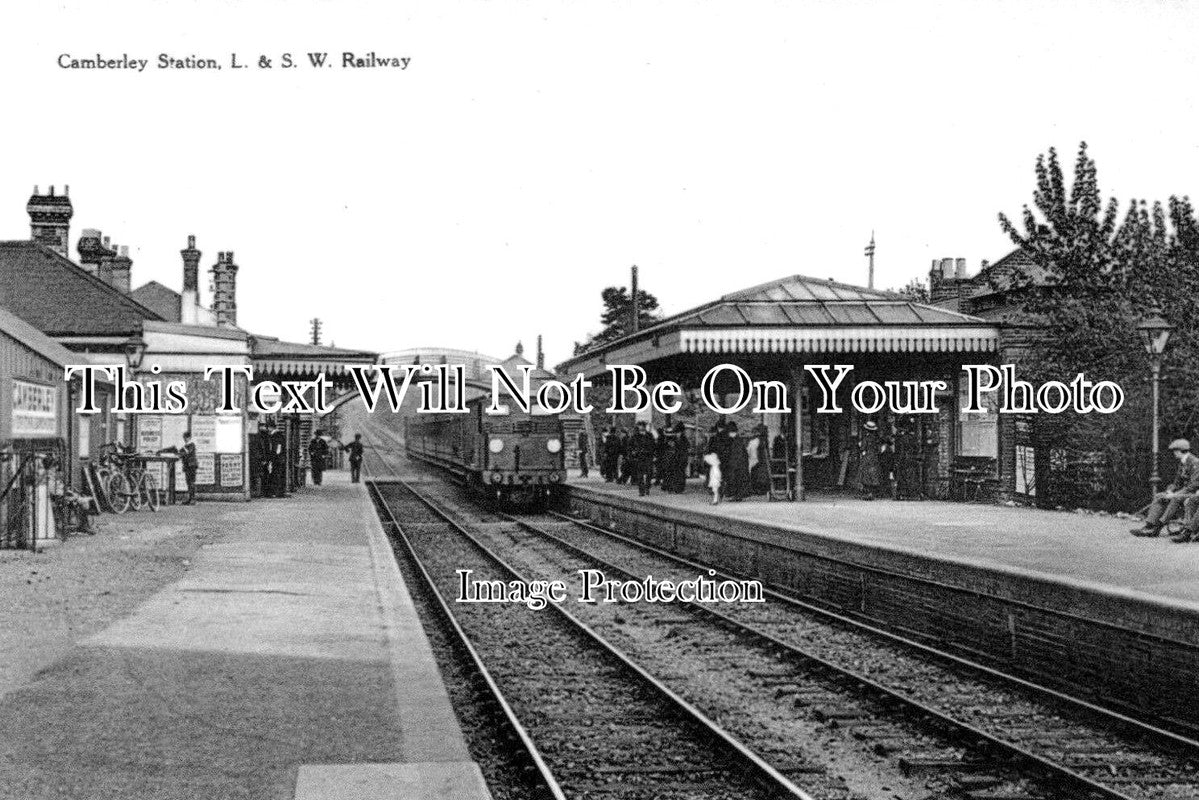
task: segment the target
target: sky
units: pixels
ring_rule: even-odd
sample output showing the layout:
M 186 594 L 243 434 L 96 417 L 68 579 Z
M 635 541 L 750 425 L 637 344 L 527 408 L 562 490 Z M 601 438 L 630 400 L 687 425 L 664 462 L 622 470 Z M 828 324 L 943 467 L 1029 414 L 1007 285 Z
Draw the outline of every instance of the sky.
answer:
M 1033 195 L 1035 157 L 1055 146 L 1069 165 L 1083 139 L 1098 163 L 1101 190 L 1122 200 L 1192 194 L 1199 169 L 1199 5 L 1182 2 L 556 2 L 154 1 L 137 2 L 10 2 L 0 34 L 0 80 L 7 114 L 0 136 L 6 158 L 0 177 L 0 240 L 28 237 L 26 203 L 33 186 L 71 185 L 72 246 L 83 228 L 98 228 L 131 251 L 134 286 L 150 280 L 181 288 L 180 250 L 194 233 L 206 271 L 221 250 L 236 254 L 240 326 L 257 333 L 305 341 L 310 317 L 323 319 L 326 343 L 381 352 L 419 346 L 455 347 L 503 357 L 542 334 L 550 364 L 569 358 L 573 343 L 598 330 L 602 288 L 627 284 L 630 265 L 639 265 L 641 282 L 669 314 L 749 286 L 796 273 L 866 284 L 865 244 L 876 237 L 876 287 L 898 287 L 927 273 L 932 258 L 965 257 L 971 271 L 1011 250 L 996 213 L 1016 216 Z M 306 53 L 326 51 L 335 62 L 346 52 L 412 59 L 406 69 L 311 68 Z M 150 59 L 147 70 L 67 70 L 57 66 L 62 56 Z M 216 58 L 222 70 L 158 70 L 161 54 Z M 302 64 L 280 69 L 283 52 Z M 231 53 L 249 68 L 230 69 Z

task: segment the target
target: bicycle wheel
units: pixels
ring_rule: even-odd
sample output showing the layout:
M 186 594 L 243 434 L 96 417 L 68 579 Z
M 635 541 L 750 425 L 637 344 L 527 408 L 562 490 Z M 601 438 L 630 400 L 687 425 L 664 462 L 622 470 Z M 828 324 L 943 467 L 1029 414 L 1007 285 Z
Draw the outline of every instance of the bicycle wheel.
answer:
M 114 512 L 118 514 L 123 514 L 129 509 L 132 499 L 132 492 L 126 476 L 121 472 L 114 472 L 109 478 L 105 487 L 105 493 Z
M 160 508 L 160 499 L 156 480 L 153 475 L 148 472 L 144 472 L 141 477 L 139 494 L 144 494 L 148 508 L 154 513 Z
M 130 492 L 130 497 L 131 505 L 134 510 L 141 510 L 145 503 L 145 498 L 142 491 L 141 473 L 133 472 L 126 475 Z

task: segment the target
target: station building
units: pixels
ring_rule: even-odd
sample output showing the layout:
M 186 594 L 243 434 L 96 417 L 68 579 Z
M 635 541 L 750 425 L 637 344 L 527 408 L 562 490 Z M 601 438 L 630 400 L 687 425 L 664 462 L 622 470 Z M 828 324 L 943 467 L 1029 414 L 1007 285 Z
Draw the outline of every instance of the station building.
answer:
M 643 367 L 651 384 L 669 379 L 680 384 L 688 397 L 676 419 L 655 420 L 655 425 L 685 422 L 693 439 L 693 450 L 703 452 L 707 432 L 719 417 L 702 402 L 698 390 L 708 370 L 725 363 L 740 366 L 755 380 L 784 382 L 792 413 L 755 416 L 747 412 L 731 415 L 742 433 L 764 423 L 773 448 L 785 451 L 795 497 L 802 498 L 805 492 L 854 489 L 861 429 L 868 417 L 853 410 L 848 400 L 854 384 L 864 382 L 944 380 L 947 388 L 937 394 L 937 414 L 896 415 L 883 412 L 869 416 L 886 436 L 905 447 L 903 457 L 915 460 L 922 492 L 927 497 L 967 499 L 994 497 L 1000 486 L 997 414 L 961 414 L 962 364 L 996 363 L 1001 347 L 1001 324 L 951 309 L 918 302 L 901 295 L 798 274 L 728 294 L 573 357 L 557 367 L 560 374 L 582 373 L 598 385 L 609 380 L 608 365 L 627 364 Z M 804 366 L 845 364 L 854 367 L 837 391 L 842 414 L 814 413 L 820 390 Z M 735 403 L 733 377 L 722 375 L 715 389 L 725 407 Z
M 132 265 L 127 248 L 117 247 L 97 229 L 84 229 L 77 243 L 78 263 L 69 259 L 70 223 L 74 213 L 68 191 L 40 193 L 36 187 L 28 203 L 30 238 L 0 243 L 0 306 L 71 354 L 76 363 L 121 367 L 142 384 L 183 381 L 191 405 L 187 414 L 124 414 L 110 412 L 112 386 L 103 386 L 99 415 L 69 415 L 64 446 L 69 456 L 68 482 L 82 487 L 81 460 L 98 457 L 110 441 L 134 446 L 143 453 L 181 444 L 183 430 L 192 430 L 198 456 L 197 491 L 205 499 L 249 499 L 254 492 L 258 465 L 251 461 L 260 420 L 266 416 L 247 406 L 250 385 L 243 377 L 235 380 L 234 392 L 238 413 L 217 413 L 220 379 L 205 380 L 203 371 L 210 364 L 230 364 L 254 367 L 258 379 L 300 379 L 318 367 L 335 376 L 348 363 L 374 363 L 374 354 L 288 343 L 269 337 L 255 337 L 237 325 L 236 278 L 239 269 L 231 252 L 220 252 L 211 270 L 213 292 L 210 306 L 200 303 L 199 271 L 202 254 L 191 235 L 181 253 L 183 265 L 181 293 L 154 281 L 132 289 Z M 299 440 L 313 428 L 293 414 L 269 420 L 286 428 L 288 440 L 288 487 L 301 483 L 308 453 Z M 153 465 L 162 487 L 167 483 L 166 464 Z M 67 387 L 70 408 L 74 408 L 78 382 Z M 177 466 L 176 485 L 184 484 L 181 469 Z

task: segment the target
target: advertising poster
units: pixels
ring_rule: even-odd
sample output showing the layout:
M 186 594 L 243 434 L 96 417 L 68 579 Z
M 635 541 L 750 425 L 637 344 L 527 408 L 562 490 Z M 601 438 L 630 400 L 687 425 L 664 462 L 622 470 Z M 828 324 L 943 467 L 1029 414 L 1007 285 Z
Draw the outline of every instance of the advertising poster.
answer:
M 210 486 L 216 484 L 215 462 L 216 456 L 211 453 L 199 453 L 197 456 L 197 463 L 196 484 L 199 486 Z M 177 485 L 181 487 L 187 485 L 181 482 Z
M 212 453 L 217 451 L 216 434 L 218 416 L 213 415 L 193 414 L 191 418 L 191 433 L 198 453 Z

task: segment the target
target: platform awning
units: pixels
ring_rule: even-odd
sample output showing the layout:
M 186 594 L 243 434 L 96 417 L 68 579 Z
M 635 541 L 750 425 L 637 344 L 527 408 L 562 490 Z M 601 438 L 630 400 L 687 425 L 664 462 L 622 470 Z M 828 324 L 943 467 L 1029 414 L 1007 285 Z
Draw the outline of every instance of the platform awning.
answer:
M 760 328 L 748 327 L 680 331 L 680 351 L 688 353 L 775 353 L 959 352 L 994 352 L 998 347 L 998 330 L 993 326 L 963 327 L 921 326 L 856 326 L 821 328 Z
M 581 372 L 589 377 L 602 373 L 609 364 L 647 364 L 681 355 L 704 354 L 909 353 L 994 353 L 999 348 L 999 326 L 983 319 L 893 293 L 799 275 L 794 275 L 724 296 L 706 304 L 659 321 L 639 331 L 588 349 L 558 367 L 561 373 Z

